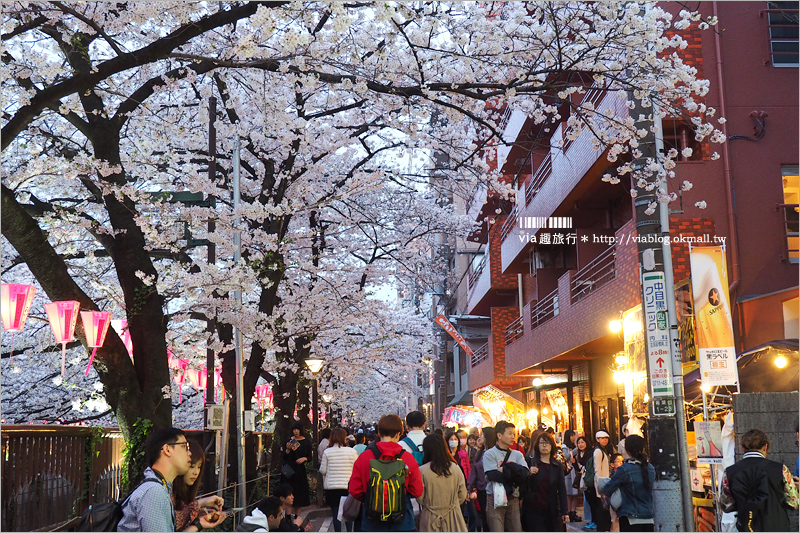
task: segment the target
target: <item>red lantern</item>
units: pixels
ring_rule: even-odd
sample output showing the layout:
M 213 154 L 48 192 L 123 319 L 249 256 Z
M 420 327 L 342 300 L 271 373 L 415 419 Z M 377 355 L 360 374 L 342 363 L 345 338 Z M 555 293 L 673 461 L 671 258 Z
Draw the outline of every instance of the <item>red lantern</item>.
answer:
M 133 356 L 133 349 L 130 331 L 127 325 L 127 319 L 121 319 L 119 320 L 111 320 L 111 324 L 114 329 L 117 333 L 120 338 L 123 342 L 128 352 L 131 357 Z
M 74 340 L 74 331 L 77 321 L 80 304 L 76 301 L 59 301 L 46 304 L 44 305 L 56 341 L 62 343 L 62 379 L 65 374 L 65 360 L 66 344 Z
M 5 331 L 10 333 L 22 331 L 36 290 L 36 288 L 30 285 L 16 284 L 2 284 L 0 287 L 0 313 L 2 316 L 2 324 Z
M 80 313 L 84 328 L 88 347 L 93 348 L 85 374 L 87 377 L 98 347 L 102 347 L 111 321 L 111 313 L 99 311 L 81 311 Z

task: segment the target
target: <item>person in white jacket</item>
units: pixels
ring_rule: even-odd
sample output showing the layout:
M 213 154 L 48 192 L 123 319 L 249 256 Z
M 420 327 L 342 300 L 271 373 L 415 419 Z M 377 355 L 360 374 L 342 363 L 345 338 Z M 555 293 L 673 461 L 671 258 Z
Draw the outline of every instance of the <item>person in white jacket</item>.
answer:
M 263 532 L 276 531 L 279 529 L 281 521 L 281 502 L 277 497 L 271 496 L 265 498 L 258 502 L 250 515 L 246 516 L 234 531 L 241 532 Z
M 342 531 L 342 524 L 338 519 L 339 506 L 342 497 L 347 497 L 349 482 L 358 454 L 354 448 L 347 447 L 345 443 L 346 431 L 341 428 L 337 428 L 332 431 L 329 445 L 322 457 L 320 472 L 324 477 L 324 491 L 326 502 L 331 507 L 334 529 L 338 532 Z M 353 531 L 353 523 L 345 523 L 345 531 Z

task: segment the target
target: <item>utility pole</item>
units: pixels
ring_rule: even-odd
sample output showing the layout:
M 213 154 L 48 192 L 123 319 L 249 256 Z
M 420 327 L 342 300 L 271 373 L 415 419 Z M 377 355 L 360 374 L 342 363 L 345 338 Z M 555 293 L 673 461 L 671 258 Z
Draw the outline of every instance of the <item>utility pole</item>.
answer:
M 216 473 L 217 464 L 215 446 L 215 431 L 207 429 L 204 433 L 204 450 L 206 455 L 205 464 L 204 486 L 207 492 L 213 486 L 217 486 Z M 209 159 L 208 174 L 209 180 L 212 184 L 216 178 L 216 132 L 215 128 L 216 110 L 216 98 L 212 96 L 209 100 L 209 128 L 208 141 L 209 145 L 208 154 Z M 206 396 L 206 403 L 204 413 L 204 420 L 208 420 L 208 406 L 215 403 L 215 385 L 213 377 L 216 363 L 214 351 L 208 346 L 207 351 L 207 361 L 206 365 L 207 371 L 212 377 L 206 380 L 207 391 Z M 207 264 L 214 264 L 216 252 L 215 247 L 209 236 L 215 231 L 216 224 L 214 218 L 209 216 L 208 225 L 209 240 L 207 247 Z M 206 326 L 206 332 L 213 334 L 215 330 L 214 320 L 209 316 Z M 208 198 L 209 205 L 213 210 L 215 206 L 215 198 L 212 194 Z
M 236 410 L 237 432 L 237 458 L 238 462 L 237 491 L 237 507 L 246 507 L 245 464 L 244 396 L 243 389 L 243 355 L 242 336 L 239 328 L 235 326 L 234 331 L 235 358 Z M 238 209 L 240 202 L 240 140 L 237 134 L 235 141 L 233 156 L 233 200 L 234 210 Z M 241 258 L 241 230 L 239 226 L 242 220 L 237 215 L 234 220 L 234 242 L 236 247 L 234 261 L 237 265 Z M 242 289 L 237 289 L 234 293 L 234 298 L 240 310 L 242 305 Z
M 647 169 L 650 162 L 659 160 L 663 151 L 663 136 L 658 107 L 644 108 L 631 92 L 627 98 L 637 103 L 630 113 L 635 122 L 634 131 L 643 129 L 651 133 L 639 141 L 640 157 L 634 158 L 632 180 L 637 194 L 634 201 L 642 291 L 643 313 L 647 351 L 647 370 L 649 385 L 649 455 L 656 472 L 656 479 L 653 487 L 655 531 L 693 531 L 690 473 L 688 464 L 682 366 L 680 356 L 669 228 L 669 206 L 659 201 L 659 196 L 665 197 L 667 192 L 665 175 L 657 186 L 652 185 L 659 178 Z M 648 185 L 639 188 L 639 177 L 644 177 Z

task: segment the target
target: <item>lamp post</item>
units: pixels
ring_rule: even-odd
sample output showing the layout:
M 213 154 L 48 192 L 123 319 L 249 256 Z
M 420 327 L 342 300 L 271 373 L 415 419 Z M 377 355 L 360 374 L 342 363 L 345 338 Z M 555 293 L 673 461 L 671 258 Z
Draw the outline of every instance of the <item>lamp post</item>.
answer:
M 325 359 L 314 357 L 312 357 L 305 360 L 306 365 L 314 377 L 313 388 L 313 398 L 312 402 L 313 414 L 313 437 L 314 441 L 313 452 L 316 457 L 316 446 L 318 446 L 319 418 L 318 408 L 319 400 L 318 396 L 319 380 L 319 375 L 318 375 L 325 363 Z M 317 456 L 316 461 L 320 460 Z

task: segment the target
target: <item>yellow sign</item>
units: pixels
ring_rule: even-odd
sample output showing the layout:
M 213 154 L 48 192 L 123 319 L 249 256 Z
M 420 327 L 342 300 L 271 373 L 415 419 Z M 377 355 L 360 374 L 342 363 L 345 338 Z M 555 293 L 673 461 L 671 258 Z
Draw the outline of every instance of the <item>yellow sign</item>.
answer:
M 738 385 L 738 375 L 729 297 L 725 252 L 720 246 L 692 247 L 690 257 L 692 277 L 692 288 L 695 313 L 696 339 L 702 384 L 707 386 Z

